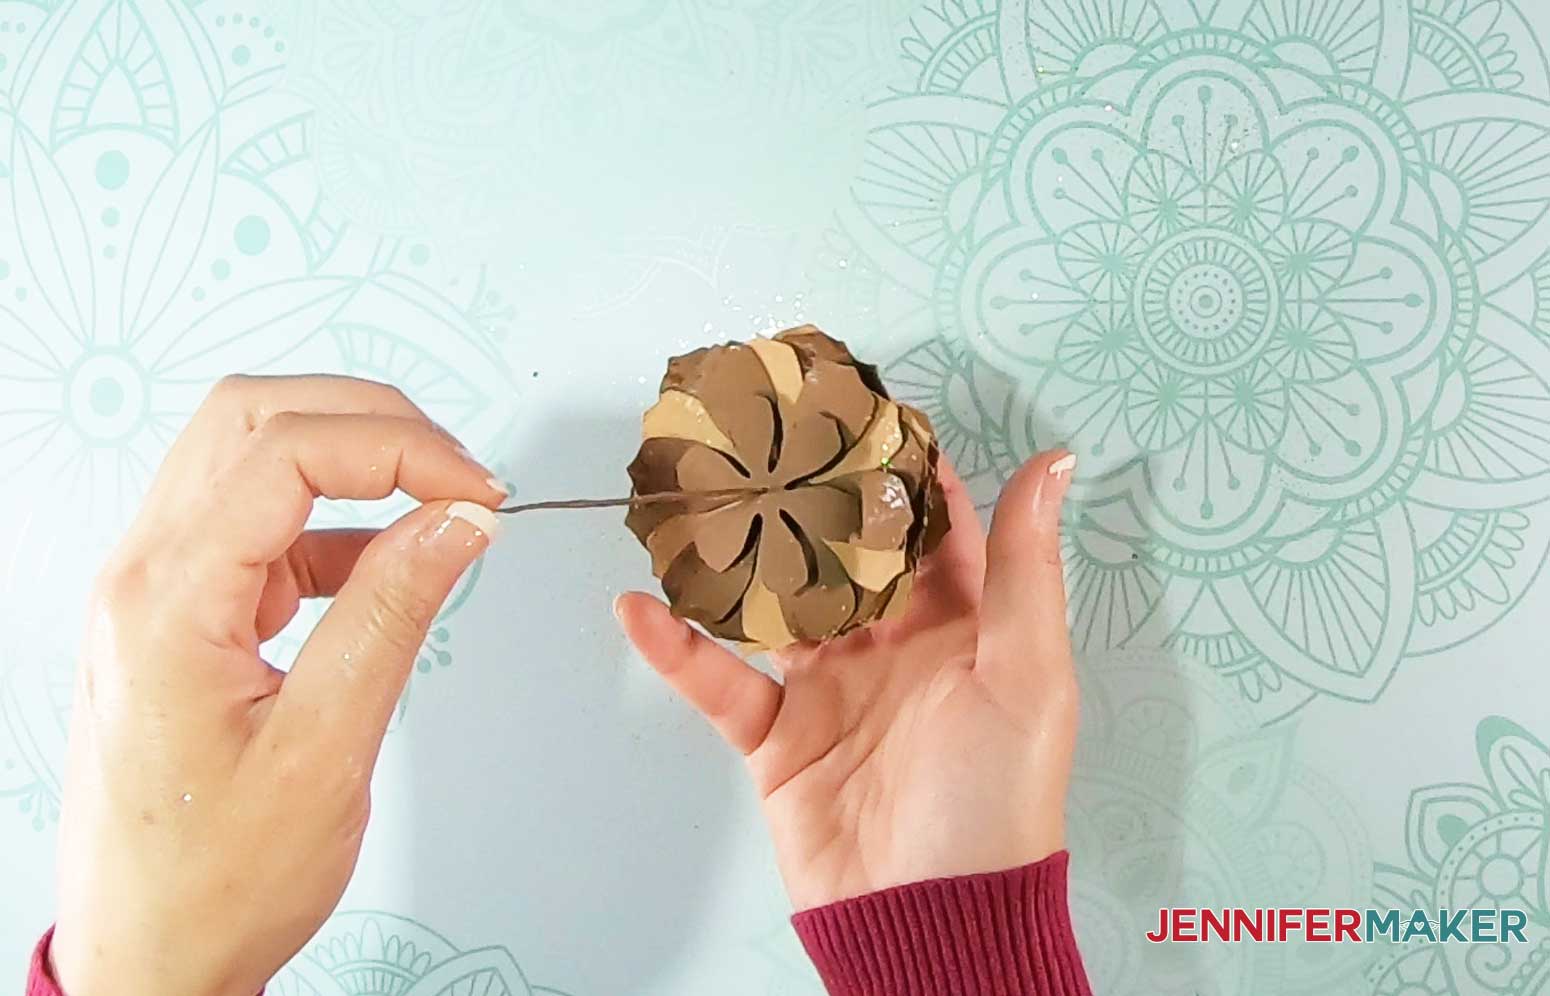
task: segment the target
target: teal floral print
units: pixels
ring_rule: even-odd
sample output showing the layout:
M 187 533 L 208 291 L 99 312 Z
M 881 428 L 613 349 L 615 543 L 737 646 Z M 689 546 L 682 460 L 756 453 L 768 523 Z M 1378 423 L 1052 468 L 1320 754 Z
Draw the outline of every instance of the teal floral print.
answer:
M 842 218 L 841 284 L 861 296 L 855 308 L 964 345 L 1019 384 L 1010 437 L 1018 453 L 1060 443 L 1077 451 L 1083 468 L 1067 539 L 1076 638 L 1089 649 L 1173 647 L 1209 665 L 1271 723 L 1321 696 L 1376 701 L 1406 659 L 1456 646 L 1503 617 L 1536 577 L 1550 539 L 1526 510 L 1550 498 L 1550 358 L 1527 300 L 1538 301 L 1536 258 L 1550 224 L 1550 94 L 1545 61 L 1518 9 L 1505 3 L 1413 3 L 1404 12 L 1361 1 L 1171 4 L 1146 0 L 1021 0 L 998 4 L 952 0 L 914 16 L 903 46 L 913 85 L 872 105 L 869 153 Z M 1500 93 L 1500 115 L 1458 92 L 1477 87 Z
M 1369 969 L 1374 996 L 1456 996 L 1478 992 L 1534 996 L 1550 993 L 1550 899 L 1545 880 L 1550 841 L 1550 751 L 1539 738 L 1504 716 L 1488 716 L 1476 727 L 1476 747 L 1481 778 L 1468 782 L 1438 783 L 1412 791 L 1404 827 L 1405 859 L 1399 864 L 1376 864 L 1375 897 L 1379 908 L 1517 909 L 1527 912 L 1529 944 L 1394 944 Z
M 413 920 L 382 911 L 337 913 L 294 962 L 269 987 L 280 996 L 492 996 L 567 996 L 558 990 L 531 985 L 507 948 L 492 946 L 461 950 L 440 934 Z
M 662 356 L 804 320 L 825 325 L 878 365 L 895 395 L 927 412 L 987 521 L 998 490 L 1029 454 L 1059 444 L 1079 455 L 1063 550 L 1085 707 L 1071 793 L 1072 907 L 1097 991 L 1128 996 L 1550 996 L 1546 714 L 1537 662 L 1550 521 L 1550 11 L 1526 0 L 447 0 L 13 0 L 0 6 L 0 337 L 0 876 L 23 901 L 0 914 L 0 956 L 18 963 L 41 924 L 65 770 L 78 606 L 91 572 L 143 497 L 160 456 L 219 375 L 323 370 L 396 382 L 524 494 L 608 487 L 609 446 L 627 440 Z M 760 996 L 820 996 L 748 804 L 679 762 L 708 748 L 627 658 L 602 605 L 632 579 L 626 534 L 531 521 L 460 582 L 421 650 L 384 756 L 375 833 L 346 906 L 273 984 L 282 996 L 748 992 Z M 571 922 L 535 899 L 604 818 L 544 758 L 597 751 L 639 764 L 620 775 L 703 806 L 704 896 L 678 909 L 619 884 L 595 921 Z M 1516 906 L 1531 913 L 1528 945 L 1149 945 L 1143 938 L 1158 905 Z M 553 671 L 511 652 L 512 592 L 566 621 Z M 505 801 L 509 851 L 456 855 L 454 827 L 476 825 Z M 579 569 L 540 592 L 522 588 L 531 559 L 565 553 Z M 375 525 L 404 503 L 374 511 L 325 502 L 315 525 Z M 264 652 L 284 668 L 321 608 L 310 605 Z M 425 759 L 472 742 L 513 763 L 438 767 Z M 455 859 L 490 886 L 451 898 L 435 878 Z M 530 706 L 583 686 L 617 695 L 581 709 Z M 584 957 L 588 941 L 554 930 L 606 933 L 610 958 Z M 599 684 L 563 685 L 576 654 Z

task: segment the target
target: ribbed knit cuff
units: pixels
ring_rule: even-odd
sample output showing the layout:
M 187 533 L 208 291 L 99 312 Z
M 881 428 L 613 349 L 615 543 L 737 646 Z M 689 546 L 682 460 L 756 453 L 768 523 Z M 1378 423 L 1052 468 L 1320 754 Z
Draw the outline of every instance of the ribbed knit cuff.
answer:
M 49 954 L 54 928 L 50 927 L 40 940 L 34 949 L 29 970 L 28 981 L 24 996 L 65 996 L 55 981 L 50 970 Z M 256 996 L 264 996 L 264 991 L 260 990 Z
M 793 917 L 793 925 L 832 996 L 1092 996 L 1071 927 L 1067 890 L 1068 852 L 1061 851 L 1033 864 L 1001 872 L 919 882 L 805 911 Z
M 30 966 L 27 986 L 24 996 L 63 996 L 53 979 L 49 968 L 48 955 L 53 933 L 52 926 L 43 936 L 34 949 Z

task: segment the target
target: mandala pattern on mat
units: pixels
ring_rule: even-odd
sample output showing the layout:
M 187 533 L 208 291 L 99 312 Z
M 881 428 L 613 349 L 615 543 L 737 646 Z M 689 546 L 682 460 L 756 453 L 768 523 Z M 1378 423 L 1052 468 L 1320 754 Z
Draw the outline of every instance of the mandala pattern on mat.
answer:
M 939 447 L 979 504 L 992 505 L 1000 486 L 1019 465 L 1011 435 L 1012 416 L 1019 403 L 1015 381 L 953 341 L 934 340 L 911 348 L 883 366 L 881 373 L 892 396 L 925 412 L 937 434 Z
M 1028 397 L 1008 428 L 1014 454 L 1065 443 L 1081 456 L 1067 551 L 1077 638 L 1088 648 L 1171 647 L 1206 662 L 1270 721 L 1323 694 L 1364 702 L 1377 698 L 1404 658 L 1457 645 L 1498 620 L 1520 599 L 1542 565 L 1550 538 L 1541 503 L 1550 497 L 1550 356 L 1543 322 L 1544 264 L 1535 264 L 1550 230 L 1550 83 L 1535 35 L 1511 3 L 1332 1 L 1312 8 L 1286 0 L 1198 5 L 1145 0 L 939 0 L 914 17 L 902 44 L 915 73 L 913 88 L 872 105 L 868 151 L 824 271 L 846 313 L 874 315 L 919 338 L 944 333 L 1018 381 Z M 1493 90 L 1489 100 L 1456 89 Z
M 320 108 L 320 163 L 327 188 L 348 215 L 384 231 L 433 232 L 442 240 L 509 256 L 514 224 L 542 235 L 543 252 L 517 250 L 528 266 L 538 267 L 578 230 L 577 218 L 608 232 L 658 230 L 680 234 L 686 221 L 669 189 L 720 215 L 770 218 L 770 204 L 787 214 L 834 200 L 814 195 L 819 186 L 839 194 L 852 164 L 844 138 L 854 134 L 855 98 L 878 85 L 898 22 L 915 5 L 913 0 L 784 0 L 755 4 L 678 0 L 578 4 L 562 0 L 458 0 L 448 3 L 270 0 L 267 5 L 298 40 L 286 85 Z M 661 196 L 639 197 L 639 185 L 616 183 L 621 163 Z M 743 184 L 753 172 L 760 176 L 761 204 L 748 203 Z M 588 196 L 557 200 L 552 191 L 561 184 Z
M 509 996 L 567 996 L 559 990 L 531 985 L 506 947 L 493 946 L 462 950 L 439 934 L 414 920 L 388 913 L 367 911 L 335 914 L 316 937 L 270 985 L 268 990 L 280 996 Z
M 1350 806 L 1332 787 L 1297 762 L 1291 728 L 1260 729 L 1249 706 L 1228 689 L 1168 654 L 1113 650 L 1082 661 L 1083 716 L 1068 811 L 1068 845 L 1072 853 L 1072 911 L 1095 993 L 1195 996 L 1199 994 L 1343 994 L 1368 957 L 1362 951 L 1316 944 L 1158 945 L 1145 941 L 1161 907 L 1270 907 L 1354 902 L 1371 894 L 1371 861 L 1365 835 Z
M 371 233 L 349 223 L 321 192 L 316 164 L 318 131 L 314 112 L 275 91 L 287 54 L 284 38 L 261 17 L 237 18 L 213 4 L 194 8 L 170 0 L 113 1 L 14 11 L 0 40 L 0 204 L 17 220 L 0 234 L 0 478 L 62 500 L 39 512 L 38 533 L 66 523 L 95 537 L 114 534 L 133 512 L 168 444 L 219 377 L 230 372 L 332 371 L 394 382 L 476 450 L 497 443 L 511 418 L 517 390 L 501 346 L 513 313 L 477 270 L 446 268 L 428 245 Z M 74 652 L 61 646 L 9 661 L 0 739 L 15 766 L 0 772 L 4 792 L 22 792 L 35 824 L 57 805 L 57 758 L 43 756 L 55 705 L 49 653 Z M 421 672 L 448 662 L 448 623 L 478 575 L 472 573 L 440 619 L 420 660 Z M 324 508 L 319 523 L 362 521 L 347 508 Z
M 827 991 L 790 924 L 788 906 L 782 905 L 778 913 L 768 919 L 769 925 L 765 931 L 750 941 L 749 945 L 758 955 L 759 974 L 750 973 L 748 981 L 751 985 L 760 985 L 755 979 L 762 979 L 762 987 L 748 989 L 759 996 L 825 996 Z
M 1448 908 L 1519 909 L 1528 913 L 1527 943 L 1427 944 L 1390 945 L 1367 973 L 1374 996 L 1463 996 L 1483 993 L 1534 996 L 1550 995 L 1550 890 L 1545 879 L 1550 852 L 1550 751 L 1541 740 L 1511 720 L 1494 716 L 1481 720 L 1475 735 L 1482 778 L 1479 782 L 1431 784 L 1411 793 L 1405 821 L 1406 860 L 1400 864 L 1376 864 L 1374 906 L 1406 910 Z
M 34 830 L 42 831 L 57 823 L 62 795 L 62 784 L 74 670 L 69 657 L 51 656 L 41 661 L 22 659 L 0 669 L 0 800 L 14 801 L 15 811 L 28 820 Z

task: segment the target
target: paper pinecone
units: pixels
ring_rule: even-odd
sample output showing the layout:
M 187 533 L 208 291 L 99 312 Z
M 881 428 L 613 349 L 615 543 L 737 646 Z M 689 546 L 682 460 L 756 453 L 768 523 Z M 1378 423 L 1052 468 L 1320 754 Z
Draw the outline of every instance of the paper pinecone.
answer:
M 675 614 L 697 621 L 714 635 L 761 648 L 779 648 L 800 640 L 823 640 L 903 610 L 918 560 L 946 525 L 939 508 L 935 437 L 925 414 L 890 399 L 874 368 L 856 361 L 844 346 L 811 325 L 767 337 L 699 350 L 671 359 L 658 402 L 643 416 L 643 444 L 629 468 L 635 497 L 680 492 L 684 497 L 632 505 L 625 522 L 646 547 Z

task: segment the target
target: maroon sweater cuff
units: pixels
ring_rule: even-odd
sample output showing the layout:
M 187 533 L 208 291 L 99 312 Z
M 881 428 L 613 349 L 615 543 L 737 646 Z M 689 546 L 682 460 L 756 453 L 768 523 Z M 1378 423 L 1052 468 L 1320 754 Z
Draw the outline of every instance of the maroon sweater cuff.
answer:
M 24 996 L 65 996 L 52 976 L 49 960 L 49 953 L 54 930 L 52 926 L 41 938 L 34 950 L 29 970 L 28 983 Z M 256 996 L 264 996 L 262 989 Z
M 1092 996 L 1071 927 L 1067 890 L 1068 852 L 1060 851 L 1034 864 L 1001 872 L 926 881 L 898 887 L 796 914 L 792 923 L 832 996 Z
M 30 966 L 28 981 L 24 996 L 64 996 L 53 979 L 49 967 L 48 954 L 53 934 L 52 926 L 42 937 L 34 950 Z
M 1007 871 L 914 883 L 800 913 L 792 919 L 798 934 L 832 996 L 1092 996 L 1071 928 L 1067 895 L 1068 852 L 1062 851 L 1034 864 Z M 49 970 L 50 928 L 34 950 L 25 996 L 63 996 Z

